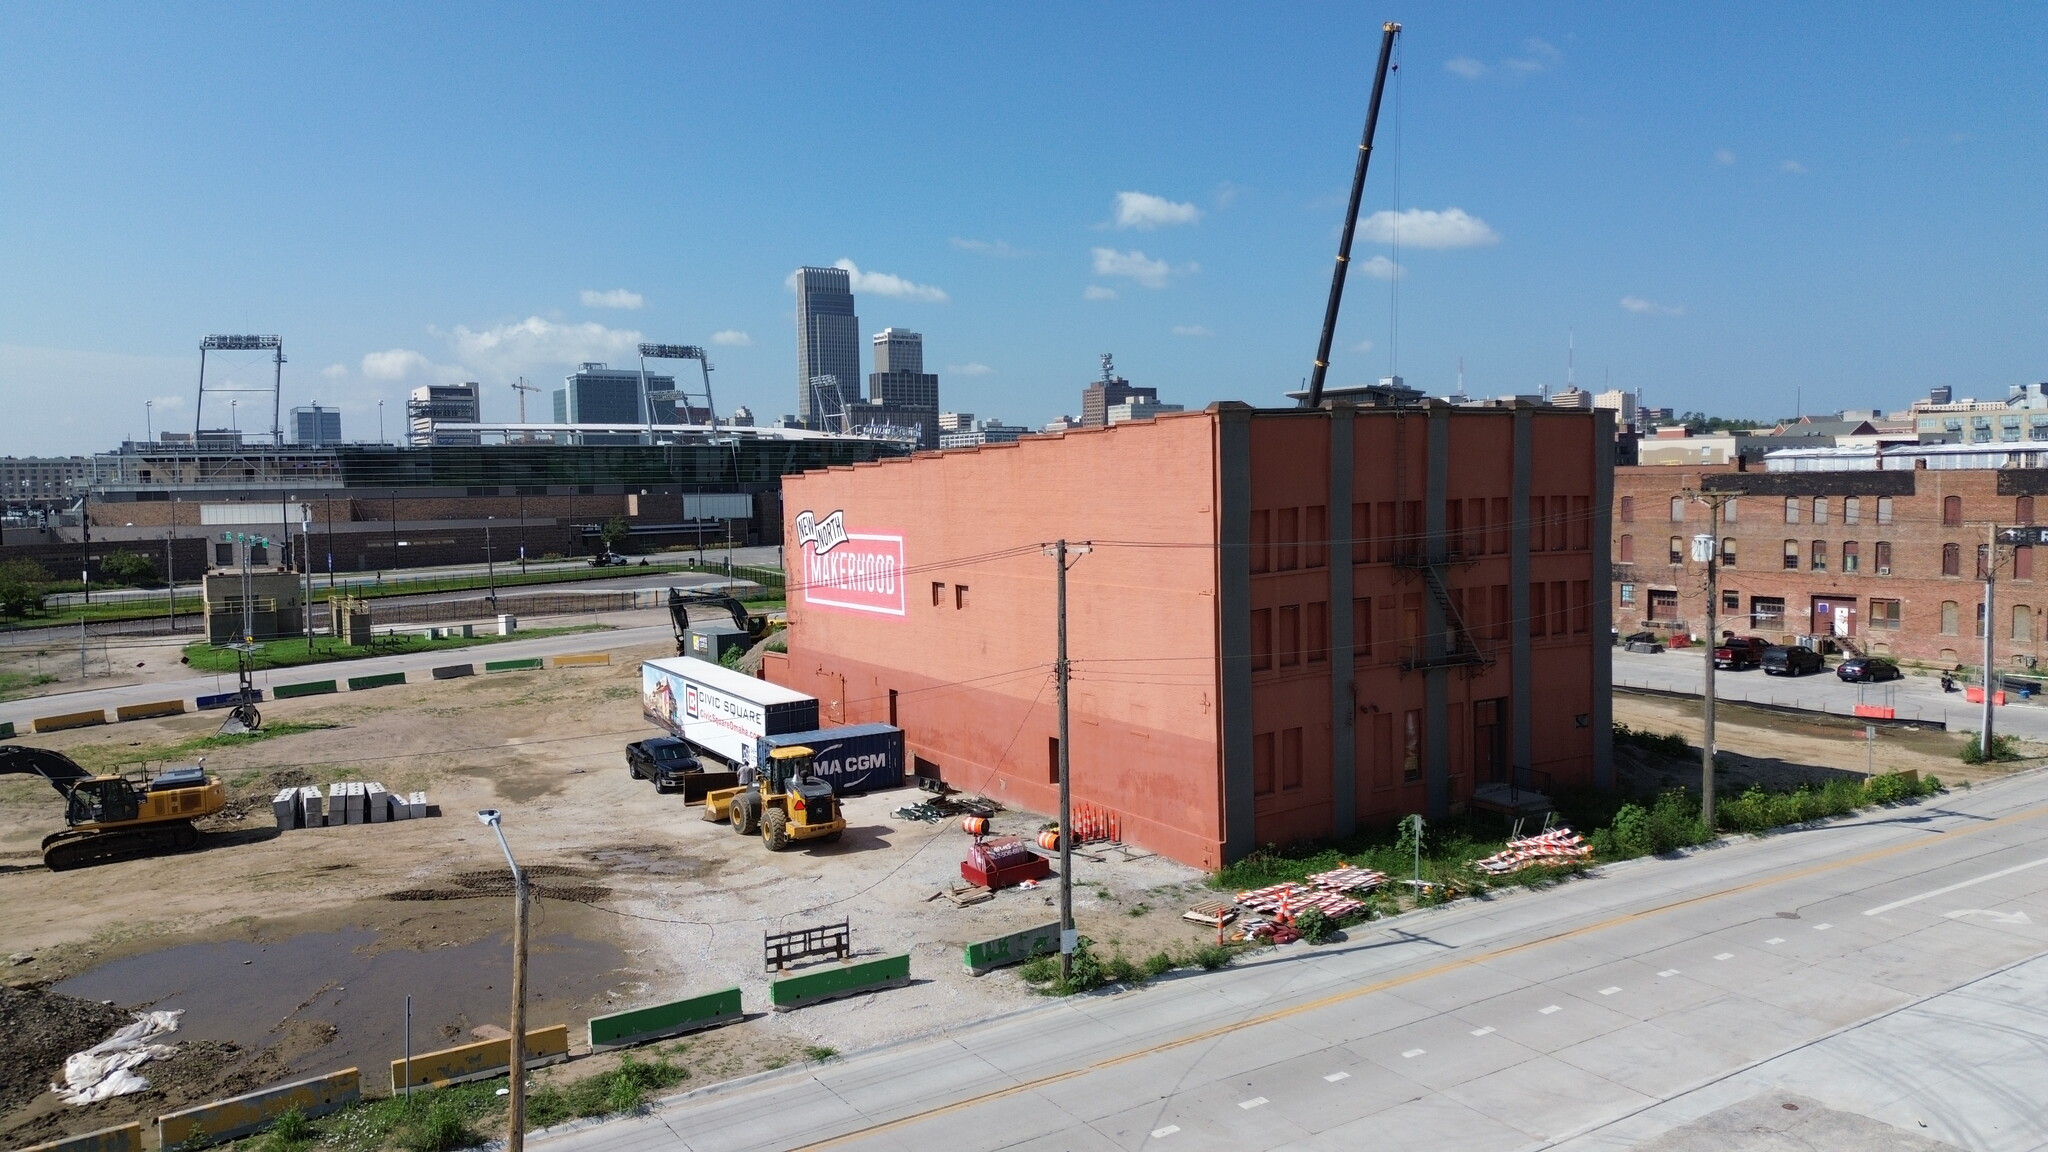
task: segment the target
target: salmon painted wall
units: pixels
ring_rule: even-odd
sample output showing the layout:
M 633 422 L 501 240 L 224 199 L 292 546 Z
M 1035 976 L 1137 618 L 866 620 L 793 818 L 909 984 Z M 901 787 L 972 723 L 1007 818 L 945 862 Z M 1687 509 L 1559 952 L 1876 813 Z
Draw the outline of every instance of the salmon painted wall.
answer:
M 1125 840 L 1200 867 L 1222 864 L 1216 661 L 1215 420 L 1202 412 L 1064 436 L 792 476 L 784 481 L 785 536 L 791 585 L 788 661 L 770 669 L 777 681 L 819 697 L 825 724 L 892 721 L 903 727 L 919 772 L 939 775 L 954 787 L 1041 814 L 1057 811 L 1055 694 L 1051 674 L 1056 645 L 1055 566 L 1039 545 L 1060 538 L 1094 541 L 1094 551 L 1075 558 L 1069 572 L 1069 647 L 1073 668 L 1070 751 L 1074 799 L 1121 813 Z

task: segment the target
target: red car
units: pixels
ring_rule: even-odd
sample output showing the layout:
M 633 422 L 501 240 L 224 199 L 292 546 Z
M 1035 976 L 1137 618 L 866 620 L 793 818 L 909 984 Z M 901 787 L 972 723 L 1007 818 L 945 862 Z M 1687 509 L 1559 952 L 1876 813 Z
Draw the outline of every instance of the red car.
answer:
M 1717 669 L 1736 670 L 1760 667 L 1763 652 L 1772 645 L 1761 637 L 1731 637 L 1715 647 L 1713 655 L 1714 664 Z

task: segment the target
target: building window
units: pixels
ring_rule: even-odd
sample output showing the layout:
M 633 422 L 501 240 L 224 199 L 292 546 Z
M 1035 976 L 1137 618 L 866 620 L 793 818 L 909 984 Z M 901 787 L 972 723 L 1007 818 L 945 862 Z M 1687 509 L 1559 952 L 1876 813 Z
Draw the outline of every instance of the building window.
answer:
M 1284 668 L 1299 664 L 1301 655 L 1301 613 L 1299 605 L 1288 605 L 1278 608 L 1278 665 Z
M 1490 541 L 1488 551 L 1494 554 L 1505 554 L 1510 551 L 1512 538 L 1512 526 L 1511 501 L 1506 498 L 1493 498 L 1488 526 Z
M 1403 782 L 1407 783 L 1418 782 L 1422 776 L 1421 754 L 1422 750 L 1422 737 L 1421 714 L 1420 710 L 1407 710 L 1404 715 Z
M 1048 783 L 1058 785 L 1060 778 L 1060 742 L 1057 736 L 1048 738 Z
M 2033 637 L 2032 614 L 2029 606 L 2019 605 L 2012 608 L 2011 631 L 2010 638 L 2015 641 L 2032 643 Z
M 1465 527 L 1464 504 L 1462 500 L 1453 498 L 1445 501 L 1444 549 L 1453 554 L 1466 552 L 1464 535 Z
M 1723 567 L 1732 568 L 1737 567 L 1737 546 L 1735 537 L 1723 537 L 1721 544 L 1721 563 Z
M 1636 601 L 1636 586 L 1632 583 L 1624 582 L 1619 585 L 1618 603 L 1624 607 L 1633 607 Z
M 1869 603 L 1868 628 L 1882 630 L 1898 630 L 1901 625 L 1901 601 L 1894 599 L 1872 599 Z
M 1251 613 L 1250 664 L 1252 671 L 1263 671 L 1272 668 L 1272 609 L 1258 609 Z
M 1824 497 L 1816 497 L 1812 504 L 1813 523 L 1817 525 L 1828 524 L 1830 512 L 1828 499 Z
M 1959 633 L 1959 606 L 1957 601 L 1942 601 L 1940 608 L 1940 635 L 1955 635 Z
M 1352 626 L 1352 646 L 1354 659 L 1368 659 L 1372 653 L 1373 632 L 1372 619 L 1372 599 L 1368 597 L 1353 599 Z
M 1267 795 L 1275 792 L 1275 742 L 1273 733 L 1261 733 L 1254 736 L 1253 779 L 1255 795 Z
M 1738 509 L 1739 499 L 1731 498 L 1724 502 L 1722 510 L 1722 518 L 1725 523 L 1732 524 L 1738 521 Z
M 1683 497 L 1671 497 L 1669 503 L 1669 519 L 1673 522 L 1683 522 L 1685 518 L 1685 502 Z
M 1782 631 L 1785 613 L 1785 601 L 1779 597 L 1751 597 L 1751 625 L 1759 630 Z
M 2030 496 L 2020 496 L 2015 499 L 2015 522 L 2022 525 L 2032 525 L 2034 521 L 2034 498 Z
M 1797 540 L 1788 539 L 1783 542 L 1783 569 L 1795 571 L 1799 568 L 1800 554 L 1800 548 Z
M 1960 576 L 1960 546 L 1955 543 L 1948 543 L 1943 545 L 1942 554 L 1942 576 Z
M 229 543 L 216 543 L 214 547 L 215 553 L 215 562 L 217 566 L 232 566 L 235 561 L 233 544 Z
M 1843 521 L 1845 525 L 1857 525 L 1860 521 L 1860 497 L 1846 497 L 1844 501 L 1843 514 Z
M 1811 556 L 1810 567 L 1812 571 L 1827 571 L 1827 542 L 1823 540 L 1812 540 L 1811 545 Z
M 955 585 L 954 596 L 956 610 L 963 610 L 969 605 L 969 587 L 965 585 Z
M 1562 581 L 1555 581 L 1550 584 L 1550 598 L 1552 613 L 1551 635 L 1566 635 L 1569 626 L 1568 595 L 1569 583 Z
M 1351 559 L 1352 564 L 1363 564 L 1371 562 L 1371 504 L 1361 502 L 1352 504 Z
M 1784 503 L 1784 522 L 1788 524 L 1796 524 L 1800 522 L 1800 510 L 1798 497 L 1786 497 Z
M 1943 526 L 1959 526 L 1963 523 L 1962 508 L 1962 501 L 1960 497 L 1952 495 L 1944 498 L 1943 503 Z
M 1887 541 L 1877 541 L 1874 546 L 1874 562 L 1877 575 L 1889 575 L 1891 568 L 1891 543 Z
M 1275 514 L 1275 541 L 1277 548 L 1276 571 L 1290 571 L 1299 567 L 1300 519 L 1299 508 L 1279 509 Z
M 1328 561 L 1329 539 L 1328 512 L 1326 506 L 1310 506 L 1306 511 L 1305 566 L 1311 568 L 1325 567 Z
M 1723 592 L 1722 608 L 1725 612 L 1732 613 L 1739 612 L 1741 604 L 1739 591 L 1727 590 Z
M 1572 583 L 1571 615 L 1571 631 L 1575 634 L 1583 634 L 1590 631 L 1590 581 L 1576 581 Z
M 1510 638 L 1512 619 L 1511 596 L 1509 586 L 1504 584 L 1492 586 L 1490 598 L 1491 602 L 1490 622 L 1492 629 L 1492 638 L 1497 642 L 1504 643 Z
M 1397 531 L 1395 514 L 1396 504 L 1390 501 L 1378 502 L 1375 520 L 1377 562 L 1387 563 L 1396 559 L 1398 552 Z
M 1475 556 L 1484 554 L 1487 547 L 1487 501 L 1481 497 L 1468 500 L 1465 526 L 1466 536 L 1462 550 L 1468 554 Z
M 1632 563 L 1634 559 L 1633 535 L 1625 534 L 1619 538 L 1619 561 L 1623 563 Z
M 1887 497 L 1879 497 L 1877 505 L 1877 523 L 1882 524 L 1889 524 L 1893 522 L 1893 498 Z
M 1976 603 L 1973 630 L 1973 637 L 1982 638 L 1985 633 L 1985 605 L 1981 602 Z
M 933 607 L 938 607 L 942 605 L 944 597 L 945 586 L 944 582 L 931 582 L 931 602 Z
M 1591 497 L 1572 497 L 1571 501 L 1572 509 L 1570 527 L 1570 549 L 1577 551 L 1589 550 L 1592 521 Z
M 1546 585 L 1541 582 L 1532 582 L 1529 586 L 1529 636 L 1539 638 L 1545 636 L 1548 619 Z
M 1991 553 L 1990 545 L 1977 545 L 1976 551 L 1975 578 L 1979 580 L 1987 579 L 1990 575 Z
M 1621 522 L 1630 523 L 1634 522 L 1635 502 L 1633 496 L 1625 496 L 1620 498 L 1619 517 Z
M 1271 512 L 1259 510 L 1250 513 L 1250 573 L 1257 574 L 1270 572 Z
M 1668 539 L 1668 564 L 1676 566 L 1684 563 L 1685 555 L 1683 537 L 1673 536 Z
M 1842 544 L 1841 553 L 1841 570 L 1845 573 L 1852 573 L 1860 571 L 1860 544 L 1856 541 L 1847 541 Z
M 1299 790 L 1303 785 L 1303 728 L 1297 727 L 1283 730 L 1280 735 L 1279 778 L 1280 789 L 1284 791 Z
M 2017 580 L 2027 580 L 2032 578 L 2032 556 L 2033 548 L 2029 546 L 2017 546 L 2013 552 L 2013 578 Z
M 1654 622 L 1661 621 L 1674 623 L 1678 622 L 1678 596 L 1676 590 L 1667 590 L 1651 589 L 1648 594 L 1648 621 Z
M 1312 602 L 1307 605 L 1306 616 L 1307 642 L 1307 659 L 1309 663 L 1327 662 L 1329 650 L 1328 602 Z

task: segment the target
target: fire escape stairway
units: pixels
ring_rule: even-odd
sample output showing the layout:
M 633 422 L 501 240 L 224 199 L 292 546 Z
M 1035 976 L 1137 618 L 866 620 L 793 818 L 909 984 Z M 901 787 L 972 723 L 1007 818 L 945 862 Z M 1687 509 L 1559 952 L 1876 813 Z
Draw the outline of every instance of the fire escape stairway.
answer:
M 1402 557 L 1398 566 L 1419 572 L 1444 621 L 1445 648 L 1441 654 L 1431 655 L 1426 648 L 1410 653 L 1403 661 L 1404 671 L 1426 671 L 1431 669 L 1461 667 L 1476 669 L 1489 666 L 1495 662 L 1493 654 L 1481 648 L 1467 626 L 1445 582 L 1445 570 L 1452 564 L 1460 562 L 1463 558 L 1453 555 L 1440 558 L 1427 556 Z

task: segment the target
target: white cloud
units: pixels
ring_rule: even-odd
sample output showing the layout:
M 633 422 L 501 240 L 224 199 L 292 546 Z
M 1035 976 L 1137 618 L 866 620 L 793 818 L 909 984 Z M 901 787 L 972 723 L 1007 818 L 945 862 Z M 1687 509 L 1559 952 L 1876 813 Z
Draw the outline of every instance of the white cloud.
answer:
M 1685 310 L 1682 306 L 1666 305 L 1632 295 L 1622 297 L 1619 304 L 1624 310 L 1638 314 L 1649 314 L 1674 316 L 1683 315 Z
M 642 336 L 638 331 L 609 328 L 596 322 L 562 323 L 532 315 L 523 321 L 474 330 L 462 325 L 446 332 L 429 329 L 445 339 L 463 364 L 501 376 L 535 372 L 546 367 L 576 365 L 586 361 L 607 362 L 633 359 Z
M 1478 79 L 1487 73 L 1488 69 L 1487 65 L 1478 59 L 1466 56 L 1459 56 L 1446 61 L 1444 66 L 1447 71 L 1467 79 Z
M 153 397 L 148 401 L 155 411 L 161 412 L 181 408 L 185 402 L 185 397 L 174 394 Z
M 1442 211 L 1409 209 L 1396 213 L 1384 210 L 1375 212 L 1361 223 L 1362 234 L 1370 241 L 1419 248 L 1443 249 L 1491 245 L 1499 242 L 1500 236 L 1481 219 L 1454 207 Z
M 835 262 L 834 267 L 848 271 L 852 290 L 857 294 L 862 293 L 894 298 L 946 303 L 949 298 L 947 293 L 938 287 L 918 284 L 892 274 L 875 272 L 863 272 L 852 260 L 843 258 Z
M 1359 353 L 1370 352 L 1374 346 L 1372 340 L 1362 340 L 1351 346 L 1351 351 Z
M 1118 299 L 1118 293 L 1113 289 L 1098 285 L 1089 285 L 1084 290 L 1082 296 L 1084 300 L 1095 301 Z
M 332 364 L 321 370 L 321 374 L 328 379 L 340 379 L 346 377 L 349 371 L 343 364 Z
M 580 293 L 581 302 L 584 307 L 632 310 L 638 310 L 644 306 L 644 298 L 641 294 L 621 288 L 602 292 L 586 289 Z
M 1123 229 L 1151 230 L 1160 227 L 1195 223 L 1202 213 L 1193 203 L 1174 202 L 1158 196 L 1136 191 L 1123 191 L 1116 194 L 1115 227 Z
M 375 380 L 401 380 L 417 372 L 430 372 L 435 366 L 427 357 L 416 351 L 405 349 L 394 349 L 363 355 L 361 362 L 361 372 L 364 377 Z
M 1805 174 L 1809 170 L 1797 160 L 1787 159 L 1782 161 L 1780 167 L 1782 171 L 1792 174 Z
M 1381 255 L 1374 255 L 1359 265 L 1362 271 L 1373 278 L 1389 281 L 1405 278 L 1407 274 L 1407 268 Z
M 1135 250 L 1124 252 L 1109 248 L 1098 247 L 1091 250 L 1094 275 L 1129 278 L 1146 287 L 1157 289 L 1165 287 L 1171 270 L 1167 262 L 1147 257 L 1143 252 Z
M 1546 71 L 1561 61 L 1561 54 L 1554 46 L 1539 38 L 1532 38 L 1524 42 L 1524 56 L 1503 61 L 1502 67 L 1515 73 L 1528 74 Z
M 1737 155 L 1725 147 L 1714 151 L 1713 158 L 1715 163 L 1724 166 L 1731 166 L 1737 163 Z
M 1213 331 L 1204 326 L 1196 325 L 1177 325 L 1172 328 L 1172 334 L 1185 337 L 1205 337 L 1214 335 Z
M 1242 191 L 1241 187 L 1229 181 L 1219 183 L 1214 193 L 1214 200 L 1217 207 L 1227 207 L 1234 203 Z
M 727 329 L 715 332 L 710 339 L 713 344 L 723 346 L 736 346 L 740 347 L 749 346 L 753 343 L 749 334 L 744 331 Z
M 949 241 L 950 245 L 957 250 L 1002 258 L 1016 258 L 1025 254 L 1002 240 L 989 241 L 951 237 Z
M 995 374 L 996 370 L 989 366 L 978 362 L 972 362 L 962 365 L 948 365 L 945 370 L 947 374 L 957 376 L 982 376 Z

